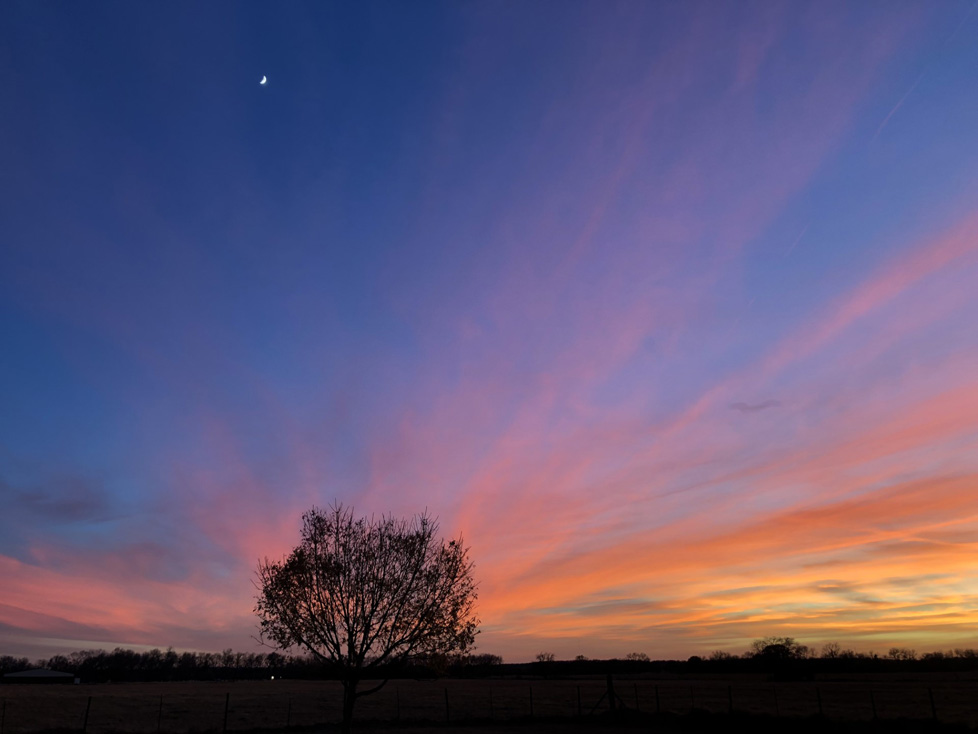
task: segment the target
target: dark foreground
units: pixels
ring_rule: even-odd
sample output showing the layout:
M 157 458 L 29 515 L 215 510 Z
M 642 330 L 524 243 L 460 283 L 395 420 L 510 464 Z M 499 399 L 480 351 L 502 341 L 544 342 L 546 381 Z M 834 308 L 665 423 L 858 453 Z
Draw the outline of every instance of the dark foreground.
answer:
M 807 734 L 909 734 L 917 732 L 934 732 L 938 734 L 966 733 L 976 731 L 963 724 L 947 724 L 926 720 L 907 720 L 843 722 L 816 717 L 788 720 L 762 716 L 697 713 L 681 715 L 660 715 L 629 712 L 624 714 L 592 716 L 583 718 L 547 721 L 533 720 L 513 720 L 503 723 L 485 720 L 442 724 L 427 722 L 397 724 L 389 722 L 361 722 L 354 727 L 354 734 L 629 734 L 641 732 L 652 734 L 710 734 L 724 732 L 743 732 Z M 334 734 L 340 728 L 331 726 L 306 728 L 301 734 Z M 261 734 L 286 734 L 285 729 Z M 290 728 L 287 734 L 300 734 Z
M 606 680 L 598 678 L 393 681 L 379 693 L 357 702 L 356 731 L 375 734 L 538 732 L 557 734 L 603 734 L 607 732 L 818 732 L 964 732 L 978 730 L 978 679 L 959 676 L 776 682 L 743 676 L 720 679 L 615 678 L 616 709 L 610 710 Z M 335 681 L 265 681 L 235 682 L 132 683 L 64 686 L 0 686 L 0 734 L 205 734 L 317 734 L 338 731 L 342 691 Z

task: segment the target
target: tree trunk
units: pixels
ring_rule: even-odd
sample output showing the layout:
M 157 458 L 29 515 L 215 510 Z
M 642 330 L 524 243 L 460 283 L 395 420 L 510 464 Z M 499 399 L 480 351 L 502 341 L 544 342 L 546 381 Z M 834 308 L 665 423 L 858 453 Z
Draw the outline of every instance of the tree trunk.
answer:
M 344 692 L 341 730 L 342 734 L 351 734 L 354 706 L 356 699 L 357 680 L 343 680 L 343 686 Z

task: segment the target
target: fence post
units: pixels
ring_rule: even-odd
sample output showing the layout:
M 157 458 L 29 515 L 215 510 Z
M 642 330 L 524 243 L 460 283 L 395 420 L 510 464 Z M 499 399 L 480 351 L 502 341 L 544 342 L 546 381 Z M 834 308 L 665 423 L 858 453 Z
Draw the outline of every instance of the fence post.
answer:
M 732 692 L 732 685 L 728 685 L 728 714 L 734 714 L 734 708 Z
M 450 720 L 449 695 L 447 685 L 444 689 L 445 707 L 446 723 Z
M 607 689 L 606 693 L 609 701 L 610 710 L 615 711 L 617 707 L 617 697 L 614 690 L 613 678 L 611 674 L 608 674 L 606 679 Z
M 163 705 L 163 696 L 161 693 L 158 710 L 157 730 L 157 734 L 161 731 L 161 725 Z
M 491 720 L 494 719 L 494 707 L 492 691 L 491 685 L 489 688 L 489 717 Z
M 400 722 L 401 710 L 400 704 L 399 685 L 395 689 L 395 696 L 396 712 L 395 710 L 396 717 L 396 721 Z
M 532 686 L 529 686 L 529 713 L 531 720 L 534 716 L 533 697 L 533 693 Z
M 640 710 L 637 684 L 635 682 L 634 687 L 635 710 L 638 711 Z
M 581 692 L 581 688 L 578 684 L 577 689 L 577 710 L 578 716 L 582 716 L 582 703 Z
M 690 690 L 691 710 L 690 708 L 691 713 L 695 711 L 695 701 L 694 692 L 692 684 L 690 684 Z
M 0 734 L 3 734 L 4 730 L 6 705 L 6 699 L 2 699 L 2 705 L 0 705 Z
M 933 720 L 936 721 L 938 720 L 937 712 L 932 688 L 929 687 L 928 689 L 931 711 Z M 0 729 L 0 734 L 2 734 L 2 729 Z
M 870 699 L 872 711 L 873 721 L 878 719 L 877 711 L 874 694 L 873 690 L 871 688 L 870 692 Z
M 287 708 L 286 727 L 287 729 L 291 727 L 291 721 L 292 701 L 292 697 L 289 697 L 287 701 Z
M 88 696 L 87 703 L 83 722 L 83 726 L 82 730 L 83 734 L 87 731 L 87 727 L 89 716 L 92 700 L 92 696 Z
M 656 684 L 654 687 L 655 695 L 656 709 L 656 713 L 659 714 L 661 713 L 660 701 L 659 692 L 659 686 Z
M 776 685 L 771 687 L 772 689 L 775 707 L 775 712 L 776 718 L 780 718 L 779 704 L 778 700 L 777 691 Z
M 823 716 L 823 710 L 822 699 L 820 691 L 820 687 L 816 686 L 816 691 L 818 710 L 818 714 L 820 717 Z
M 228 692 L 226 695 L 224 714 L 223 727 L 222 731 L 225 733 L 227 732 L 230 693 Z

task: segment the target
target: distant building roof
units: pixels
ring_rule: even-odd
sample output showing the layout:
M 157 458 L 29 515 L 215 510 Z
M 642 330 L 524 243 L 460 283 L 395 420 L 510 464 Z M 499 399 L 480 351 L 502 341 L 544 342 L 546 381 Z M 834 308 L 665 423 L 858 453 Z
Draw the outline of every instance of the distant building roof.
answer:
M 3 678 L 74 678 L 73 674 L 46 669 L 35 669 L 24 671 L 4 674 Z

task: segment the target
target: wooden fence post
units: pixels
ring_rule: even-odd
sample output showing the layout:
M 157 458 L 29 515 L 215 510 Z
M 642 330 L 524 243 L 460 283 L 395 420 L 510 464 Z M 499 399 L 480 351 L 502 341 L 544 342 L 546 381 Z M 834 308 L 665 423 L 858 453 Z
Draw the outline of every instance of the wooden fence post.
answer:
M 291 721 L 292 701 L 292 697 L 289 697 L 287 701 L 287 708 L 286 727 L 287 729 L 291 727 Z
M 771 687 L 772 689 L 775 707 L 775 712 L 776 718 L 780 718 L 779 704 L 778 700 L 777 691 L 776 685 Z
M 878 719 L 877 711 L 874 694 L 873 690 L 871 688 L 870 692 L 870 699 L 872 711 L 872 716 L 874 721 Z
M 690 709 L 691 713 L 695 711 L 695 703 L 694 690 L 692 684 L 690 684 L 690 695 L 691 707 Z
M 161 733 L 161 727 L 163 704 L 163 696 L 161 693 L 158 710 L 157 730 L 157 734 Z
M 635 710 L 638 711 L 640 710 L 637 684 L 635 682 L 634 687 Z
M 606 694 L 609 700 L 610 710 L 615 711 L 617 707 L 617 698 L 614 689 L 614 684 L 612 675 L 608 673 L 606 680 L 607 689 Z
M 934 721 L 937 721 L 938 719 L 934 696 L 932 688 L 928 687 L 928 691 L 932 717 Z M 0 730 L 0 734 L 2 734 L 2 730 Z
M 816 691 L 818 710 L 818 714 L 820 717 L 823 716 L 823 710 L 822 699 L 820 691 L 820 687 L 816 686 Z
M 229 704 L 230 694 L 229 691 L 226 695 L 226 699 L 225 704 L 223 725 L 222 732 L 226 733 L 227 729 L 229 709 Z
M 83 734 L 87 731 L 87 728 L 92 700 L 92 696 L 88 696 L 87 703 L 84 717 L 82 730 Z
M 3 734 L 4 730 L 5 723 L 6 699 L 2 699 L 2 705 L 0 705 L 0 734 Z
M 732 691 L 732 685 L 728 685 L 728 714 L 734 714 L 734 709 Z
M 533 718 L 534 714 L 533 697 L 533 693 L 532 686 L 529 686 L 529 714 L 531 719 Z
M 656 713 L 659 714 L 661 713 L 660 699 L 659 694 L 659 686 L 656 684 L 654 687 L 656 707 Z
M 492 690 L 491 685 L 489 688 L 489 716 L 490 720 L 494 719 L 494 706 Z
M 577 689 L 577 712 L 578 716 L 582 716 L 582 705 L 581 688 L 578 684 Z
M 396 719 L 399 723 L 400 719 L 400 703 L 399 686 L 395 687 L 396 709 Z
M 450 716 L 449 697 L 447 685 L 444 689 L 445 706 L 445 710 L 446 722 L 450 722 Z

